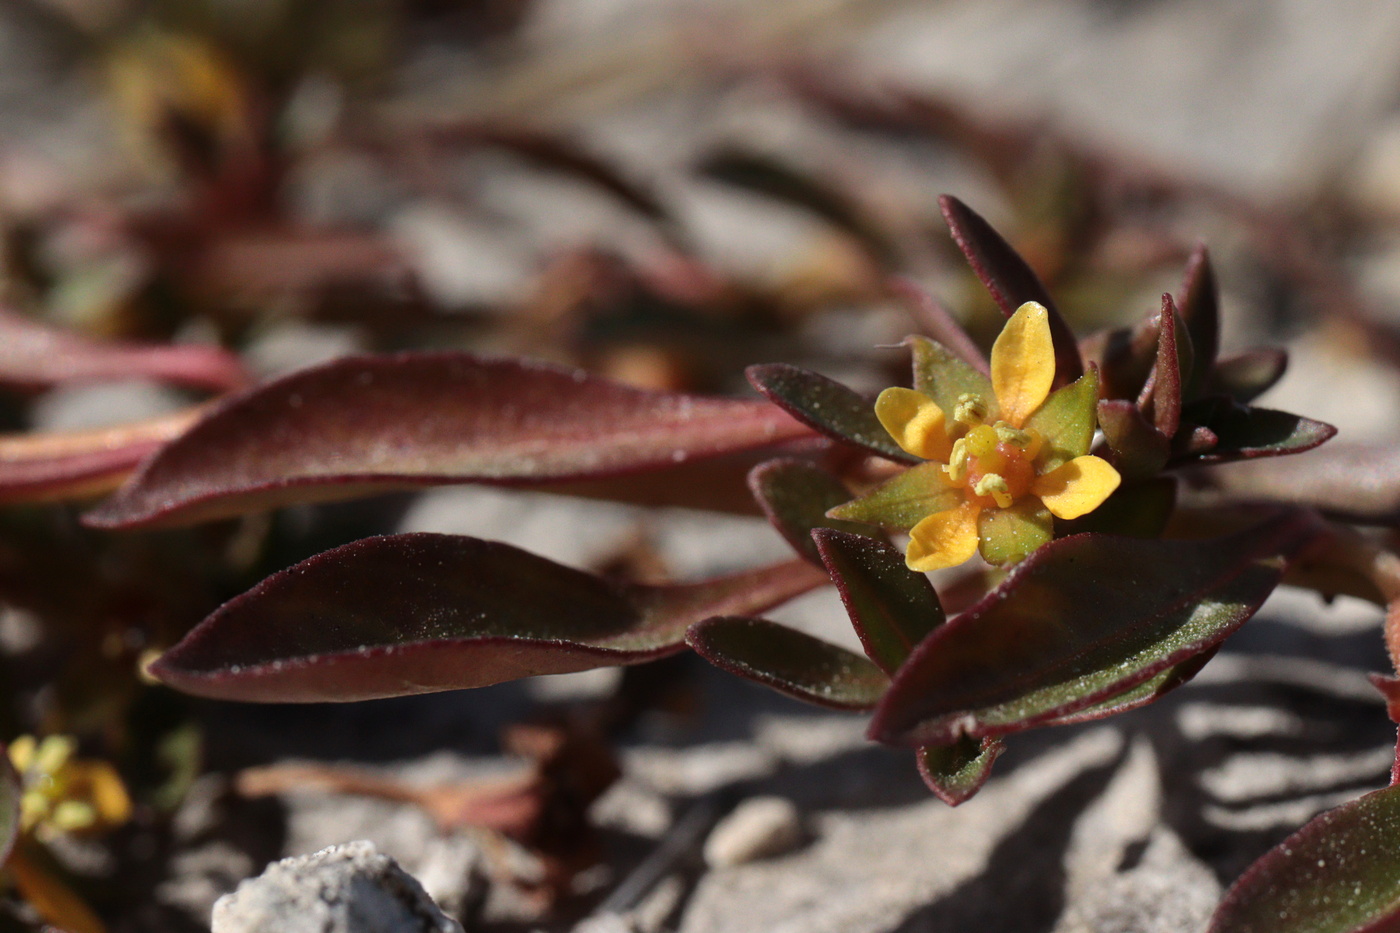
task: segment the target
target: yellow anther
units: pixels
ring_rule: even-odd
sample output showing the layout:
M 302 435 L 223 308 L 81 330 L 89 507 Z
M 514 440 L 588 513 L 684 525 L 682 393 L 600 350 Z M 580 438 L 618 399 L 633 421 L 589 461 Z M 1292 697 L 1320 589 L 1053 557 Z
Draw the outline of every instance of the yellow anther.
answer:
M 40 743 L 33 759 L 33 770 L 45 775 L 52 775 L 58 772 L 71 758 L 76 748 L 76 742 L 71 737 L 58 735 L 45 737 Z
M 978 396 L 967 393 L 959 395 L 954 412 L 954 422 L 972 428 L 984 423 L 988 413 L 988 407 L 985 401 Z
M 991 496 L 999 508 L 1008 508 L 1013 502 L 1007 481 L 1000 475 L 995 473 L 988 473 L 982 477 L 974 484 L 973 491 L 980 496 Z
M 953 483 L 962 483 L 966 476 L 968 459 L 970 455 L 966 437 L 954 442 L 948 464 L 942 468 L 944 472 Z
M 998 422 L 993 426 L 1000 442 L 1012 445 L 1023 450 L 1031 443 L 1032 436 L 1025 431 L 1014 428 L 1004 422 Z

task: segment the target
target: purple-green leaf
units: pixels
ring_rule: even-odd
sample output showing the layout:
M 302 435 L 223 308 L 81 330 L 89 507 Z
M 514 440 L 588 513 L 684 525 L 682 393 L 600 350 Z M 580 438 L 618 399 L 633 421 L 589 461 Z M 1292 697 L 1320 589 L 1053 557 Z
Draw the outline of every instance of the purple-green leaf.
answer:
M 19 832 L 21 787 L 19 780 L 9 760 L 7 748 L 0 742 L 0 868 L 9 857 Z
M 1164 438 L 1172 438 L 1179 427 L 1182 403 L 1183 373 L 1190 370 L 1190 351 L 1189 336 L 1182 328 L 1178 328 L 1178 318 L 1172 296 L 1163 293 L 1158 329 L 1158 349 L 1152 373 L 1140 396 L 1139 403 L 1145 414 L 1150 411 L 1153 425 Z
M 850 500 L 851 494 L 839 480 L 823 469 L 805 461 L 778 459 L 760 464 L 749 473 L 748 482 L 755 499 L 770 522 L 796 551 L 815 565 L 822 566 L 822 559 L 812 538 L 813 529 L 825 527 L 838 528 L 856 535 L 868 536 L 876 532 L 867 525 L 828 518 L 826 514 L 829 510 Z
M 1020 255 L 979 215 L 955 197 L 945 195 L 939 198 L 942 211 L 954 239 L 976 275 L 988 290 L 998 306 L 1009 317 L 1026 301 L 1036 301 L 1047 309 L 1056 359 L 1056 386 L 1068 384 L 1082 375 L 1083 367 L 1076 340 L 1040 279 Z
M 870 726 L 871 738 L 894 744 L 947 744 L 964 734 L 981 737 L 1010 733 L 1051 722 L 1129 691 L 1161 672 L 1215 647 L 1252 615 L 1277 584 L 1286 561 L 1318 537 L 1320 524 L 1309 512 L 1286 512 L 1238 534 L 1208 540 L 1160 541 L 1087 534 L 1061 539 L 1045 546 L 1015 568 L 1004 582 L 979 602 L 925 639 L 898 671 Z
M 788 364 L 774 363 L 751 366 L 745 371 L 750 383 L 768 399 L 800 423 L 834 439 L 861 447 L 886 458 L 905 463 L 922 462 L 900 448 L 875 415 L 873 402 L 851 389 L 826 377 Z
M 274 575 L 218 609 L 150 667 L 155 677 L 185 692 L 221 699 L 273 702 L 349 701 L 482 686 L 537 674 L 562 673 L 650 660 L 681 650 L 685 629 L 695 621 L 715 615 L 759 612 L 827 582 L 824 574 L 799 560 L 696 583 L 655 586 L 615 584 L 501 543 L 448 535 L 410 534 L 368 538 L 328 551 Z
M 1180 457 L 1177 462 L 1215 463 L 1236 460 L 1279 456 L 1298 453 L 1317 447 L 1335 435 L 1336 428 L 1328 424 L 1286 412 L 1241 405 L 1226 397 L 1219 396 L 1194 402 L 1183 410 L 1183 418 L 1190 423 L 1205 427 L 1217 437 L 1217 444 L 1202 453 Z
M 830 574 L 865 651 L 872 661 L 888 674 L 893 674 L 905 661 L 914 647 L 945 621 L 945 614 L 937 595 L 926 576 L 909 569 L 902 554 L 888 543 L 831 529 L 819 529 L 812 534 L 820 556 Z
M 694 650 L 711 663 L 738 676 L 764 684 L 780 692 L 808 702 L 837 709 L 866 710 L 872 708 L 889 684 L 889 677 L 866 658 L 796 630 L 759 618 L 725 617 L 708 619 L 691 626 L 685 640 Z
M 760 401 L 695 396 L 642 390 L 545 363 L 440 352 L 345 359 L 301 371 L 220 403 L 185 434 L 159 452 L 124 487 L 85 518 L 91 525 L 108 528 L 187 524 L 300 502 L 352 497 L 386 489 L 459 482 L 487 482 L 518 485 L 584 479 L 659 468 L 810 435 L 787 415 Z
M 1118 470 L 1126 478 L 1155 476 L 1169 460 L 1170 442 L 1142 413 L 1136 404 L 1123 399 L 1104 399 L 1097 403 L 1097 419 Z
M 1235 497 L 1293 502 L 1321 509 L 1330 514 L 1357 521 L 1390 523 L 1400 519 L 1400 448 L 1393 444 L 1343 444 L 1338 442 L 1296 457 L 1258 459 L 1211 468 L 1206 475 L 1213 486 Z
M 950 806 L 957 806 L 969 799 L 983 786 L 990 775 L 993 764 L 1005 749 L 1004 743 L 998 738 L 976 739 L 964 736 L 952 744 L 923 746 L 915 751 L 917 768 L 926 785 L 933 793 Z
M 1227 893 L 1212 920 L 1208 933 L 1393 933 L 1400 928 L 1400 853 L 1395 844 L 1400 835 L 1400 786 L 1392 786 L 1368 794 L 1318 816 L 1255 862 Z

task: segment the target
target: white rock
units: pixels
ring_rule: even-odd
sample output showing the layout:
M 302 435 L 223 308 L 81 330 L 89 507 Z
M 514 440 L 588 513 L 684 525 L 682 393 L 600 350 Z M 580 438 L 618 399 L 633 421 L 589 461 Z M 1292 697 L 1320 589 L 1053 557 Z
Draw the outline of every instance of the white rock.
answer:
M 773 796 L 752 797 L 739 805 L 717 825 L 706 840 L 703 851 L 706 863 L 713 868 L 728 868 L 790 851 L 800 844 L 803 836 L 800 815 L 796 807 L 787 799 Z
M 361 841 L 327 848 L 310 855 L 290 858 L 270 865 L 259 877 L 242 882 L 236 891 L 215 902 L 212 919 L 212 933 L 463 933 L 460 924 L 443 914 L 413 877 L 402 871 L 393 859 L 380 853 L 371 843 Z

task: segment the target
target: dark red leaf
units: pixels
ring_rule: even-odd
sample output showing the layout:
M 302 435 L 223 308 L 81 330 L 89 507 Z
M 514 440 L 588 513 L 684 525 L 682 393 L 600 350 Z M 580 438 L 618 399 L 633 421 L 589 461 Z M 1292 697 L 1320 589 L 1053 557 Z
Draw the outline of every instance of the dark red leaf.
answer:
M 863 537 L 878 533 L 871 526 L 826 517 L 827 510 L 851 500 L 853 496 L 837 478 L 813 464 L 797 460 L 777 459 L 760 464 L 748 475 L 748 485 L 766 517 L 796 551 L 816 566 L 822 566 L 822 559 L 812 538 L 813 528 L 838 528 Z
M 1387 523 L 1400 519 L 1400 447 L 1393 444 L 1375 445 L 1337 443 L 1293 457 L 1259 459 L 1213 467 L 1205 474 L 1211 485 L 1236 498 L 1279 500 L 1314 507 L 1336 516 L 1357 521 Z
M 1209 393 L 1229 395 L 1242 404 L 1247 404 L 1277 383 L 1286 372 L 1288 360 L 1287 352 L 1280 348 L 1256 348 L 1219 360 L 1208 386 Z
M 724 617 L 708 619 L 691 626 L 685 640 L 697 653 L 716 666 L 738 676 L 764 684 L 780 692 L 811 703 L 837 709 L 866 710 L 872 708 L 889 684 L 888 676 L 866 658 L 796 630 L 759 618 Z
M 1400 855 L 1394 841 L 1400 837 L 1400 785 L 1373 792 L 1319 815 L 1260 859 L 1230 888 L 1212 920 L 1208 933 L 1392 933 L 1400 929 Z
M 751 384 L 768 399 L 806 426 L 836 440 L 862 447 L 881 456 L 903 463 L 923 462 L 901 449 L 876 417 L 873 402 L 840 383 L 815 373 L 782 362 L 749 366 L 745 373 Z
M 1158 541 L 1085 534 L 1053 541 L 1027 558 L 987 597 L 925 639 L 897 673 L 871 724 L 871 738 L 895 744 L 947 744 L 964 734 L 979 737 L 1004 734 L 1045 724 L 1122 694 L 1167 669 L 1214 648 L 1253 614 L 1276 585 L 1286 561 L 1318 538 L 1320 522 L 1308 512 L 1287 512 L 1236 535 L 1199 541 Z
M 1189 422 L 1206 428 L 1217 437 L 1217 444 L 1202 453 L 1179 457 L 1175 462 L 1219 463 L 1234 460 L 1281 456 L 1310 450 L 1322 444 L 1336 434 L 1336 427 L 1287 412 L 1241 405 L 1226 397 L 1220 396 L 1194 402 L 1183 411 L 1183 417 Z
M 0 436 L 0 502 L 37 502 L 89 498 L 109 492 L 126 479 L 142 460 L 180 434 L 196 421 L 202 411 L 200 407 L 142 422 L 86 431 Z
M 445 483 L 478 482 L 520 485 L 589 478 L 647 470 L 810 435 L 804 427 L 766 403 L 641 390 L 544 363 L 444 352 L 344 359 L 296 373 L 226 401 L 152 459 L 117 494 L 84 518 L 96 528 L 187 524 L 300 502 L 352 497 L 380 490 Z
M 218 347 L 198 345 L 141 345 L 125 343 L 102 343 L 68 331 L 52 327 L 5 308 L 0 308 L 0 384 L 26 388 L 137 378 L 148 378 L 178 385 L 221 391 L 239 388 L 251 380 L 236 356 Z
M 1193 352 L 1194 364 L 1186 377 L 1182 392 L 1183 399 L 1190 400 L 1205 394 L 1219 349 L 1219 297 L 1216 277 L 1205 246 L 1201 243 L 1192 253 L 1176 304 L 1188 331 Z
M 1151 375 L 1140 396 L 1139 406 L 1146 413 L 1150 412 L 1154 427 L 1163 437 L 1169 439 L 1174 436 L 1179 426 L 1182 402 L 1182 344 L 1178 338 L 1177 316 L 1173 300 L 1169 294 L 1163 294 L 1158 329 L 1158 345 L 1156 359 Z
M 825 575 L 799 560 L 696 583 L 652 586 L 614 584 L 501 543 L 448 535 L 412 534 L 369 538 L 325 552 L 270 577 L 217 610 L 152 665 L 150 673 L 171 686 L 204 697 L 261 702 L 349 701 L 483 686 L 522 677 L 642 662 L 680 651 L 687 626 L 710 616 L 761 611 L 827 582 Z
M 833 529 L 819 529 L 812 533 L 820 556 L 837 587 L 843 603 L 867 655 L 886 673 L 893 674 L 905 662 L 913 648 L 946 620 L 937 595 L 926 576 L 909 569 L 902 554 L 886 542 Z
M 1158 474 L 1168 460 L 1170 452 L 1170 442 L 1146 419 L 1137 405 L 1123 399 L 1103 399 L 1097 405 L 1098 422 L 1118 470 L 1126 477 L 1150 477 Z
M 988 289 L 996 303 L 1009 318 L 1026 301 L 1036 301 L 1047 308 L 1056 357 L 1056 387 L 1071 383 L 1083 374 L 1083 366 L 1074 335 L 1058 311 L 1046 288 L 1024 259 L 979 215 L 954 196 L 945 195 L 940 198 L 940 206 L 954 238 L 976 275 Z

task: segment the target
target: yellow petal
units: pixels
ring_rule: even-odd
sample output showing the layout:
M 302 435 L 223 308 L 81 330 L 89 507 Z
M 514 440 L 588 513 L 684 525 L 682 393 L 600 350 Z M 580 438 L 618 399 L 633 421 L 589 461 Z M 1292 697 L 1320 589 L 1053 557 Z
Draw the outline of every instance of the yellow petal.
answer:
M 951 442 L 946 432 L 944 412 L 927 395 L 910 389 L 900 388 L 889 388 L 882 391 L 875 404 L 877 418 L 903 450 L 911 454 L 927 460 L 946 462 L 951 452 Z
M 906 552 L 906 563 L 913 571 L 924 572 L 955 566 L 966 562 L 977 552 L 979 541 L 977 520 L 982 508 L 972 503 L 965 503 L 958 507 L 933 514 L 922 520 L 910 530 L 911 539 Z
M 1074 519 L 1094 510 L 1120 485 L 1121 478 L 1117 471 L 1103 459 L 1091 455 L 1078 457 L 1035 479 L 1031 486 L 1031 493 L 1039 498 L 1054 515 L 1062 519 Z
M 1035 302 L 1026 302 L 1011 317 L 993 345 L 990 361 L 993 388 L 1000 407 L 1001 418 L 1018 428 L 1047 398 L 1055 377 L 1055 358 L 1046 308 Z

